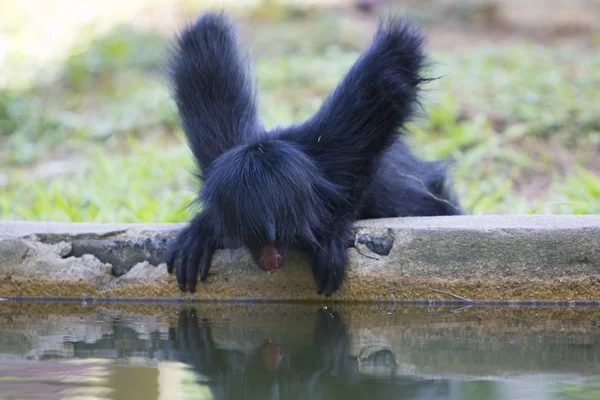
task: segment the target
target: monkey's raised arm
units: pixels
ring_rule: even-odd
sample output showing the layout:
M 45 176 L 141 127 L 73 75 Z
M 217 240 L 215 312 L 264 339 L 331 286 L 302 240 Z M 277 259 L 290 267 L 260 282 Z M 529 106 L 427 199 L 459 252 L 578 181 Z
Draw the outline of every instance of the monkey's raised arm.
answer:
M 423 50 L 424 39 L 418 30 L 402 19 L 391 19 L 381 24 L 370 46 L 360 57 L 314 116 L 303 124 L 280 130 L 278 134 L 281 139 L 295 143 L 313 160 L 325 177 L 339 189 L 342 200 L 327 198 L 331 213 L 326 230 L 316 233 L 320 246 L 314 248 L 311 257 L 311 264 L 317 287 L 317 293 L 328 296 L 338 289 L 344 278 L 347 260 L 346 243 L 351 234 L 352 223 L 359 215 L 359 209 L 365 193 L 373 181 L 380 158 L 397 137 L 398 133 L 413 114 L 418 101 L 418 87 L 425 80 L 420 74 L 425 61 Z
M 418 86 L 425 80 L 420 74 L 425 61 L 423 50 L 424 38 L 418 30 L 403 19 L 394 18 L 381 24 L 370 46 L 360 57 L 314 116 L 303 124 L 292 128 L 282 135 L 303 146 L 304 151 L 314 158 L 336 183 L 345 184 L 343 175 L 353 179 L 356 170 L 364 167 L 364 162 L 373 160 L 387 148 L 397 133 L 412 115 L 417 104 Z
M 223 14 L 209 13 L 203 15 L 194 23 L 183 30 L 178 37 L 169 66 L 174 95 L 188 142 L 198 165 L 203 171 L 220 155 L 243 141 L 247 137 L 255 134 L 262 129 L 257 121 L 255 99 L 252 79 L 248 77 L 246 63 L 238 49 L 234 27 Z

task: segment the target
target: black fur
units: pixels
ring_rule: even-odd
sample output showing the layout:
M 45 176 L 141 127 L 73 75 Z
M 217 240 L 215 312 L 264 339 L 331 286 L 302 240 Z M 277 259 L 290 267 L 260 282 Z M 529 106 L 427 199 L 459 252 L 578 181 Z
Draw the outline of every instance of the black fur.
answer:
M 371 44 L 314 116 L 304 123 L 267 132 L 258 122 L 252 81 L 238 51 L 234 29 L 224 15 L 208 13 L 202 16 L 179 35 L 178 45 L 170 64 L 175 97 L 188 141 L 200 169 L 203 186 L 198 199 L 204 207 L 170 246 L 167 258 L 168 272 L 176 271 L 180 289 L 195 292 L 198 273 L 206 280 L 214 248 L 247 246 L 256 257 L 264 245 L 274 245 L 283 255 L 291 245 L 308 248 L 318 293 L 330 295 L 338 289 L 344 278 L 347 260 L 346 246 L 354 220 L 362 218 L 459 214 L 460 210 L 453 205 L 446 187 L 446 175 L 442 164 L 425 162 L 414 157 L 399 136 L 406 122 L 413 116 L 418 99 L 418 88 L 425 80 L 420 73 L 425 61 L 422 33 L 402 19 L 393 19 L 381 24 Z

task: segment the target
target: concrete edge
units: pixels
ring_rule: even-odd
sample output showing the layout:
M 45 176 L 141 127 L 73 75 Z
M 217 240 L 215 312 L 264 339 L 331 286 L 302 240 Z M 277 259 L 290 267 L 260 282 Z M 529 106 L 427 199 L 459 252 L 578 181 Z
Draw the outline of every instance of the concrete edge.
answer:
M 354 241 L 349 243 L 348 278 L 334 299 L 353 301 L 431 301 L 435 300 L 480 301 L 600 301 L 600 215 L 575 216 L 558 215 L 554 216 L 478 216 L 399 218 L 357 221 Z M 184 224 L 103 224 L 18 221 L 0 221 L 0 297 L 83 297 L 180 298 L 174 277 L 165 273 L 164 254 L 167 243 Z M 293 253 L 285 267 L 272 274 L 266 274 L 255 267 L 246 250 L 219 250 L 215 255 L 207 283 L 202 284 L 193 299 L 206 300 L 236 300 L 249 299 L 284 301 L 293 300 L 307 301 L 323 299 L 316 295 L 306 256 L 299 252 Z
M 365 220 L 357 221 L 355 225 L 358 228 L 371 228 L 440 229 L 459 230 L 466 229 L 489 230 L 514 229 L 532 229 L 543 230 L 596 228 L 600 226 L 600 215 L 479 215 L 475 216 L 410 217 Z M 134 236 L 139 236 L 141 232 L 164 232 L 180 230 L 186 223 L 86 223 L 64 222 L 26 221 L 0 221 L 0 237 L 22 237 L 35 234 L 44 235 L 93 235 L 102 236 L 128 233 Z

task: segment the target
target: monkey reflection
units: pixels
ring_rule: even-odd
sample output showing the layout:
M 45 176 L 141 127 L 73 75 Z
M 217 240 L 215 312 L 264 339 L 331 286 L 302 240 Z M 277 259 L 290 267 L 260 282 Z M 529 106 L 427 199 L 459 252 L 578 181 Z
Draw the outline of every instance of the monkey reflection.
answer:
M 205 319 L 198 319 L 195 308 L 180 312 L 177 327 L 170 328 L 169 337 L 169 357 L 190 365 L 198 375 L 198 380 L 209 386 L 215 399 L 326 399 L 330 400 L 341 399 L 449 399 L 447 384 L 434 381 L 395 377 L 394 373 L 395 357 L 390 351 L 377 351 L 360 357 L 360 361 L 349 354 L 350 341 L 346 326 L 337 313 L 323 309 L 318 309 L 312 339 L 303 349 L 290 350 L 284 344 L 267 342 L 250 352 L 219 348 L 215 344 L 211 331 L 211 323 Z M 361 375 L 358 364 L 374 371 L 383 365 L 387 375 L 380 373 L 378 379 Z

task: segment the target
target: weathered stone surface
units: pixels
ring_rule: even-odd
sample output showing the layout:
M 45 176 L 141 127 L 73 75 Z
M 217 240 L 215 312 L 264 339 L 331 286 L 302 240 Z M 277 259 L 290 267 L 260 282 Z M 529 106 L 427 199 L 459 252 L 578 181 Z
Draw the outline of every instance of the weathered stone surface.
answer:
M 99 288 L 105 286 L 111 279 L 111 265 L 103 263 L 90 254 L 85 254 L 78 258 L 72 257 L 65 257 L 71 252 L 71 244 L 64 241 L 53 244 L 49 244 L 28 240 L 20 240 L 16 238 L 0 238 L 0 279 L 9 280 L 16 285 L 33 281 L 52 281 L 58 284 L 65 282 L 78 283 L 83 287 L 90 286 Z
M 170 237 L 138 238 L 121 239 L 97 240 L 74 240 L 72 243 L 72 250 L 69 255 L 75 257 L 81 257 L 86 254 L 92 254 L 101 261 L 112 265 L 112 274 L 117 277 L 121 276 L 128 272 L 136 263 L 147 262 L 154 265 L 159 265 L 163 260 L 167 241 Z
M 478 300 L 600 300 L 600 216 L 463 216 L 459 217 L 406 218 L 359 221 L 356 225 L 356 237 L 349 245 L 348 279 L 334 298 L 340 300 L 452 299 L 452 294 Z M 180 297 L 174 277 L 167 274 L 164 259 L 166 244 L 183 224 L 138 225 L 72 224 L 0 222 L 0 296 L 79 296 Z M 284 268 L 269 275 L 256 267 L 245 249 L 216 251 L 208 281 L 200 284 L 195 299 L 248 299 L 315 300 L 323 298 L 316 294 L 306 254 L 293 251 Z

